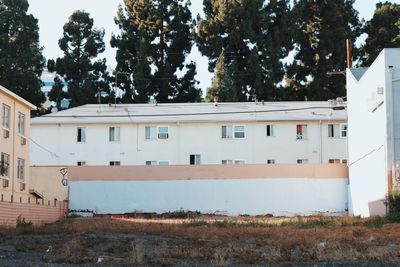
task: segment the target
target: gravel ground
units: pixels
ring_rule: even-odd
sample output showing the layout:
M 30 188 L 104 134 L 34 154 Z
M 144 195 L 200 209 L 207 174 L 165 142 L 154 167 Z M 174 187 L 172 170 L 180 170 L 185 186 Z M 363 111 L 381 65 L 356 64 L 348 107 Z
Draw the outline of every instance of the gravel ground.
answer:
M 98 265 L 109 266 L 369 266 L 400 266 L 400 224 L 387 224 L 373 227 L 361 225 L 339 226 L 335 224 L 318 226 L 299 227 L 295 224 L 289 226 L 239 225 L 231 223 L 207 224 L 197 221 L 186 224 L 140 223 L 130 221 L 105 218 L 88 218 L 84 219 L 70 219 L 57 224 L 42 227 L 0 228 L 0 266 L 73 266 L 77 265 L 90 266 Z

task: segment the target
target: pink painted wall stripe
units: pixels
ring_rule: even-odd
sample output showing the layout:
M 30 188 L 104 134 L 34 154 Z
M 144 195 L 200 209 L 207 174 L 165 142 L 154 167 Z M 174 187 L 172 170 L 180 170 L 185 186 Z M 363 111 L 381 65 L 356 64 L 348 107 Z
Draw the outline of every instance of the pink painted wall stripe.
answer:
M 263 179 L 286 178 L 330 179 L 335 178 L 339 179 L 348 178 L 348 167 L 343 164 L 249 164 L 244 165 L 200 165 L 196 166 L 186 165 L 154 166 L 84 166 L 80 167 L 76 166 L 72 166 L 68 168 L 68 179 L 72 181 L 127 180 L 180 180 L 213 179 Z
M 35 204 L 19 203 L 0 201 L 0 225 L 15 226 L 17 218 L 19 215 L 27 221 L 37 225 L 40 224 L 56 222 L 57 221 L 65 216 L 67 209 L 67 204 L 63 202 L 59 202 L 56 206 L 48 206 Z

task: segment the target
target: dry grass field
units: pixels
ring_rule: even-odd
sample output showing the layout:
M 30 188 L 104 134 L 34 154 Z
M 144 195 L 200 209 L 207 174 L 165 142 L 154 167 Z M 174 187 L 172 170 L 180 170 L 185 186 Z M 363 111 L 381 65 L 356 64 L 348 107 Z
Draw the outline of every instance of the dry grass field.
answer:
M 39 227 L 28 225 L 21 225 L 16 228 L 0 228 L 0 266 L 41 266 L 47 264 L 51 266 L 69 266 L 77 264 L 91 265 L 134 266 L 246 266 L 254 265 L 271 266 L 400 266 L 400 224 L 392 223 L 380 217 L 364 219 L 356 217 L 321 217 L 272 218 L 262 217 L 213 217 L 197 215 L 195 216 L 176 216 L 180 218 L 153 218 L 147 217 L 115 218 L 73 218 L 64 220 L 58 223 Z

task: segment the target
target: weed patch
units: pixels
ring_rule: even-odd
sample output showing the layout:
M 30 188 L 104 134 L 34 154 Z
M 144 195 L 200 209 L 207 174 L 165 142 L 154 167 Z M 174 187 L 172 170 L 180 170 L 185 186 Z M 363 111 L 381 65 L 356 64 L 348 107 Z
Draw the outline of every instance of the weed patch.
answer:
M 378 216 L 374 216 L 374 217 L 367 218 L 364 223 L 364 226 L 371 228 L 381 228 L 387 221 L 387 219 L 383 217 Z
M 330 227 L 334 225 L 334 221 L 333 220 L 322 217 L 315 219 L 304 219 L 300 217 L 296 219 L 298 220 L 289 221 L 281 223 L 281 226 L 289 226 L 294 227 L 300 229 L 319 228 L 325 228 Z
M 232 220 L 225 219 L 221 221 L 216 221 L 212 224 L 218 227 L 226 228 L 228 227 L 232 227 L 237 225 L 237 222 L 236 222 Z
M 360 237 L 364 235 L 365 235 L 366 231 L 362 229 L 356 229 L 354 230 L 353 231 L 353 235 L 356 237 Z
M 32 222 L 28 221 L 26 221 L 26 219 L 20 215 L 19 215 L 16 220 L 16 224 L 17 228 L 30 227 L 32 226 Z
M 185 227 L 198 227 L 208 225 L 209 223 L 203 220 L 193 220 L 191 221 L 182 225 Z

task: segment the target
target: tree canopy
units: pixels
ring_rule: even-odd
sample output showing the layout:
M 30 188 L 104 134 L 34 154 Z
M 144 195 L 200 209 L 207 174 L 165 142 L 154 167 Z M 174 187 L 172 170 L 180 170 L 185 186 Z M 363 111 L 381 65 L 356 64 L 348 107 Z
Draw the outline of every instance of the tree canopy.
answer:
M 367 38 L 365 43 L 360 50 L 362 51 L 361 58 L 362 64 L 368 66 L 374 61 L 383 48 L 387 48 L 396 47 L 400 47 L 400 5 L 394 3 L 387 2 L 383 3 L 378 3 L 375 10 L 374 14 L 371 20 L 367 22 L 363 32 L 367 34 Z
M 262 0 L 204 0 L 204 7 L 205 17 L 198 19 L 198 24 L 196 30 L 196 39 L 200 52 L 209 59 L 209 70 L 214 72 L 217 62 L 221 63 L 223 57 L 225 71 L 229 72 L 232 86 L 236 96 L 232 98 L 241 101 L 246 101 L 255 97 L 265 100 L 273 100 L 279 98 L 277 90 L 278 84 L 283 78 L 284 71 L 281 59 L 286 57 L 292 47 L 290 33 L 290 17 L 289 0 L 272 0 L 267 3 Z M 223 85 L 218 82 L 226 83 L 225 79 L 216 78 L 213 82 L 212 91 Z M 222 67 L 220 65 L 216 75 L 221 75 Z
M 192 48 L 192 37 L 191 33 L 192 23 L 192 18 L 189 6 L 189 2 L 181 0 L 124 0 L 125 7 L 120 7 L 115 21 L 121 31 L 119 35 L 112 37 L 111 46 L 117 48 L 116 84 L 125 92 L 123 102 L 147 102 L 153 95 L 158 102 L 168 102 L 185 101 L 189 102 L 200 101 L 201 91 L 197 86 L 199 82 L 195 81 L 196 67 L 195 62 L 186 62 L 186 59 Z
M 63 27 L 64 31 L 63 36 L 59 41 L 59 46 L 65 55 L 55 61 L 51 60 L 47 63 L 49 71 L 55 71 L 64 79 L 67 84 L 68 91 L 68 96 L 71 100 L 71 107 L 91 103 L 97 103 L 100 94 L 104 93 L 109 94 L 110 90 L 108 74 L 106 70 L 106 59 L 97 59 L 98 55 L 105 51 L 105 44 L 103 40 L 105 30 L 94 28 L 93 20 L 87 12 L 78 10 L 71 15 L 68 22 Z M 52 89 L 58 90 L 58 85 Z
M 400 47 L 400 5 L 387 1 L 376 4 L 374 16 L 367 22 L 360 21 L 358 13 L 354 8 L 354 0 L 203 0 L 204 15 L 193 19 L 189 0 L 125 0 L 119 7 L 115 20 L 120 32 L 112 35 L 110 44 L 116 51 L 117 64 L 112 74 L 107 72 L 106 60 L 100 56 L 105 51 L 104 30 L 96 28 L 93 20 L 87 12 L 78 10 L 73 13 L 63 27 L 63 35 L 58 44 L 63 53 L 62 57 L 47 62 L 48 70 L 56 73 L 53 87 L 47 96 L 59 106 L 62 98 L 71 98 L 71 107 L 91 103 L 114 101 L 117 92 L 123 91 L 120 101 L 126 103 L 145 103 L 154 98 L 159 102 L 191 102 L 204 101 L 198 80 L 196 62 L 191 60 L 195 46 L 208 61 L 208 69 L 215 74 L 205 96 L 205 101 L 236 101 L 325 100 L 345 95 L 345 79 L 343 73 L 346 67 L 346 38 L 354 43 L 363 32 L 367 36 L 364 44 L 353 46 L 353 59 L 359 65 L 369 66 L 384 47 Z M 40 89 L 42 85 L 40 78 L 45 61 L 39 42 L 38 20 L 27 13 L 29 0 L 0 0 L 0 84 L 39 106 L 44 100 L 44 95 Z
M 353 8 L 354 0 L 329 0 L 319 1 L 299 0 L 294 2 L 292 13 L 295 20 L 292 26 L 294 29 L 293 39 L 295 50 L 294 62 L 288 66 L 287 79 L 288 92 L 285 98 L 297 100 L 325 100 L 341 96 L 345 96 L 346 92 L 345 87 L 345 77 L 342 75 L 329 74 L 345 70 L 346 66 L 346 39 L 350 39 L 354 43 L 356 39 L 361 33 L 361 24 L 358 17 L 358 12 Z
M 42 83 L 40 78 L 45 62 L 39 42 L 39 34 L 38 21 L 33 15 L 27 14 L 29 5 L 27 0 L 0 0 L 0 84 L 39 107 L 45 99 L 44 94 L 41 90 Z

